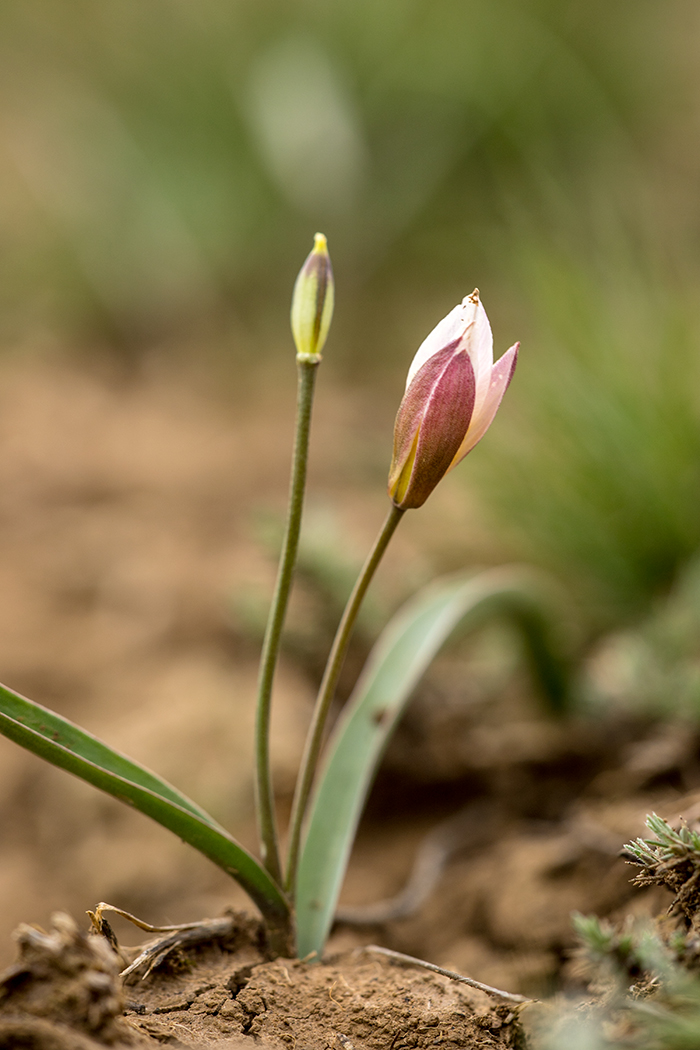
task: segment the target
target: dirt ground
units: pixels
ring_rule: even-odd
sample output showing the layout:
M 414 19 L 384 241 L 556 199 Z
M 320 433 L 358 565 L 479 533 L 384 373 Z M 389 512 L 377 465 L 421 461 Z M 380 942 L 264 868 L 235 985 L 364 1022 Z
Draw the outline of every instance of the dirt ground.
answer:
M 124 988 L 117 972 L 126 960 L 117 957 L 102 937 L 85 936 L 67 915 L 58 914 L 48 935 L 27 927 L 20 932 L 21 962 L 2 980 L 0 1012 L 0 1047 L 32 1046 L 37 1050 L 97 1050 L 103 1045 L 149 1047 L 165 1044 L 181 1047 L 250 1048 L 261 1045 L 280 1050 L 298 1045 L 313 1050 L 330 1047 L 352 1050 L 355 1046 L 379 1049 L 391 1045 L 427 1048 L 438 1044 L 452 1050 L 467 1046 L 514 1046 L 519 1037 L 518 1004 L 493 1000 L 482 992 L 420 969 L 399 969 L 377 954 L 358 952 L 336 955 L 320 965 L 286 959 L 264 962 L 260 949 L 260 930 L 253 921 L 233 915 L 231 933 L 217 943 L 176 955 L 150 977 L 130 976 Z
M 262 373 L 240 384 L 228 373 L 176 366 L 157 353 L 138 369 L 51 357 L 7 358 L 0 370 L 0 680 L 64 714 L 179 785 L 252 847 L 252 711 L 260 626 L 275 572 L 266 537 L 284 507 L 293 411 L 293 371 L 286 386 Z M 156 998 L 130 1016 L 134 1037 L 187 1046 L 257 1034 L 285 1046 L 354 1047 L 433 1045 L 437 1029 L 444 1046 L 515 1045 L 507 1010 L 441 978 L 352 952 L 372 942 L 421 957 L 515 993 L 539 997 L 567 983 L 572 910 L 609 915 L 664 906 L 663 896 L 630 888 L 631 870 L 618 855 L 623 842 L 643 832 L 644 815 L 653 809 L 673 818 L 700 799 L 697 735 L 686 726 L 659 726 L 618 717 L 556 721 L 543 715 L 506 641 L 497 631 L 443 656 L 422 686 L 386 757 L 361 830 L 342 902 L 361 906 L 390 898 L 402 889 L 422 840 L 440 822 L 460 814 L 448 861 L 433 893 L 410 915 L 338 925 L 328 948 L 342 955 L 343 970 L 231 957 L 250 948 L 220 946 L 183 966 L 167 1009 Z M 17 951 L 10 934 L 22 922 L 50 928 L 53 911 L 70 912 L 78 921 L 102 899 L 156 924 L 191 921 L 247 905 L 244 896 L 218 869 L 148 820 L 0 738 L 0 962 L 10 966 Z M 308 520 L 316 535 L 340 534 L 342 571 L 361 559 L 385 513 L 384 488 L 393 412 L 366 396 L 330 387 L 320 391 L 316 412 Z M 296 597 L 276 695 L 273 752 L 281 815 L 286 811 L 336 595 L 332 574 L 308 570 Z M 446 483 L 400 532 L 378 580 L 377 618 L 434 571 L 478 563 L 496 555 L 464 488 Z M 288 998 L 302 986 L 314 1005 L 301 1007 L 326 1018 L 325 1042 L 312 1043 L 301 1029 L 273 1029 L 261 1004 Z M 383 1043 L 377 1020 L 400 997 L 406 1020 L 417 1001 L 430 1019 L 424 1041 Z M 348 665 L 348 683 L 374 628 L 369 620 Z M 211 1018 L 210 1030 L 191 1041 L 194 1015 Z M 245 964 L 247 981 L 233 995 L 230 974 Z M 379 974 L 386 997 L 373 998 Z M 117 924 L 120 942 L 134 937 Z

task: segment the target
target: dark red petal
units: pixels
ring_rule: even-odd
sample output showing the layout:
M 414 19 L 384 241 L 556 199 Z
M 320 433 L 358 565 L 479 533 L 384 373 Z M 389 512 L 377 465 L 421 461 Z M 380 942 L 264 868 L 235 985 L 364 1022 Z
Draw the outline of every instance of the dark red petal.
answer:
M 397 416 L 394 439 L 394 454 L 390 471 L 389 492 L 397 505 L 404 508 L 414 508 L 422 505 L 447 470 L 467 431 L 473 410 L 475 393 L 475 379 L 473 367 L 466 351 L 457 349 L 460 341 L 456 340 L 432 356 L 417 373 L 406 392 Z M 397 487 L 418 437 L 409 480 L 403 479 L 402 493 Z

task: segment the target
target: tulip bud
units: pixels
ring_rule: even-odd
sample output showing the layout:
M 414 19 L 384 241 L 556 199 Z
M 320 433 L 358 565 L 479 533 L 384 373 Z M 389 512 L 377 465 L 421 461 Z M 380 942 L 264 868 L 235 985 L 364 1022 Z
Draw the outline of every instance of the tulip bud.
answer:
M 297 277 L 293 292 L 291 312 L 291 327 L 297 350 L 297 359 L 318 360 L 326 340 L 332 317 L 334 301 L 334 286 L 332 268 L 325 235 L 316 232 L 313 247 Z
M 396 506 L 405 509 L 420 507 L 444 475 L 450 470 L 476 445 L 491 424 L 514 371 L 519 345 L 515 344 L 493 365 L 492 331 L 476 290 L 436 326 L 420 347 L 409 370 L 405 392 L 395 423 L 393 456 L 389 476 L 389 495 Z

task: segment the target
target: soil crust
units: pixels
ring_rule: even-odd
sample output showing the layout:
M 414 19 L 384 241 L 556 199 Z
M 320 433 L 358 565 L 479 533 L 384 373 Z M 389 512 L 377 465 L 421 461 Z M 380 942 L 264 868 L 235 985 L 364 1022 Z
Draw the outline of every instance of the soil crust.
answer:
M 243 917 L 226 940 L 170 955 L 165 966 L 143 978 L 134 974 L 123 986 L 119 973 L 123 960 L 103 936 L 82 933 L 68 915 L 58 914 L 49 933 L 25 925 L 16 932 L 21 958 L 1 979 L 0 1048 L 30 1047 L 34 1050 L 96 1050 L 101 1046 L 120 1047 L 249 1048 L 260 1045 L 289 1050 L 361 1050 L 442 1047 L 450 1049 L 518 1046 L 519 1028 L 514 1008 L 436 974 L 401 966 L 360 950 L 342 954 L 320 964 L 287 959 L 263 961 L 258 924 Z

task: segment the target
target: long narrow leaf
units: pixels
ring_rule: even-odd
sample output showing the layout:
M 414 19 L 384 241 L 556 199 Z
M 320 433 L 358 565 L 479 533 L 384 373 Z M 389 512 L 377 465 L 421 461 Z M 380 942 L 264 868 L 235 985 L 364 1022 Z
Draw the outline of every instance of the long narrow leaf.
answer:
M 142 786 L 190 811 L 212 826 L 223 830 L 212 817 L 169 783 L 136 762 L 121 754 L 72 722 L 39 704 L 24 697 L 5 686 L 0 685 L 0 714 L 34 731 L 46 740 L 47 754 L 42 750 L 44 746 L 38 738 L 31 750 L 52 762 L 49 752 L 52 744 L 58 744 L 106 770 Z
M 272 927 L 287 921 L 289 906 L 282 892 L 255 858 L 207 814 L 169 784 L 64 718 L 0 685 L 0 733 L 46 760 L 140 810 L 193 846 L 233 877 L 248 892 Z
M 442 645 L 458 625 L 472 629 L 497 615 L 509 617 L 522 632 L 532 664 L 551 711 L 563 710 L 567 696 L 566 666 L 551 638 L 551 616 L 533 574 L 518 568 L 489 570 L 469 579 L 454 578 L 431 585 L 399 611 L 382 634 L 355 689 L 333 731 L 311 803 L 297 881 L 297 914 L 298 950 L 301 958 L 312 952 L 321 953 L 330 928 L 360 816 L 386 744 L 417 683 Z

